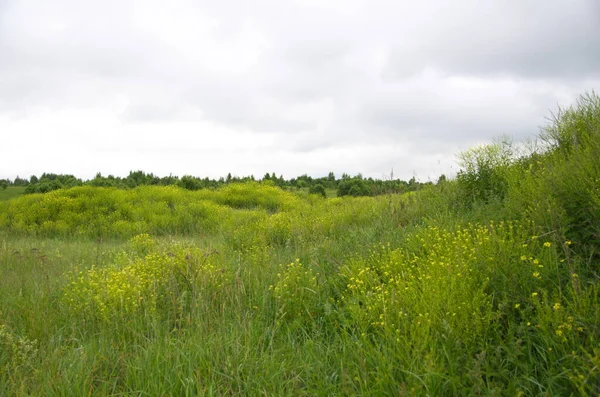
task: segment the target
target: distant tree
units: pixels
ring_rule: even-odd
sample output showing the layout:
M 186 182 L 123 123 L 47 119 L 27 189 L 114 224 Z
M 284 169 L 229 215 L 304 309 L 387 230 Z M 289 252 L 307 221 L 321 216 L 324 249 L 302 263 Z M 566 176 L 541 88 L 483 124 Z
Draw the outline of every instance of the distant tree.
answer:
M 8 180 L 0 180 L 0 189 L 5 190 L 6 190 L 9 184 Z
M 193 191 L 201 189 L 203 186 L 202 182 L 197 178 L 189 175 L 184 175 L 179 181 L 178 185 L 188 190 L 192 190 Z
M 26 179 L 23 179 L 18 176 L 17 176 L 13 182 L 13 186 L 25 186 L 30 182 Z
M 316 194 L 326 197 L 326 192 L 324 187 L 322 184 L 318 183 L 319 184 L 312 185 L 309 189 L 309 193 L 312 194 Z
M 409 180 L 408 185 L 408 190 L 410 191 L 414 191 L 418 190 L 421 186 L 414 176 Z
M 159 181 L 159 185 L 166 186 L 172 185 L 176 185 L 179 179 L 179 178 L 171 174 L 167 177 L 164 177 Z
M 30 178 L 30 182 L 31 184 L 35 184 L 38 183 L 38 179 L 37 176 L 33 175 Z
M 356 178 L 342 180 L 338 185 L 337 195 L 340 197 L 348 195 L 353 196 L 366 196 L 371 195 L 364 180 L 354 177 Z
M 283 187 L 286 183 L 285 179 L 284 179 L 283 175 L 280 175 L 278 179 L 275 180 L 277 185 L 280 187 Z M 275 176 L 275 173 L 272 174 Z
M 95 178 L 87 182 L 89 185 L 99 187 L 107 187 L 114 186 L 114 178 L 112 179 L 103 177 L 100 172 L 98 172 L 95 177 Z

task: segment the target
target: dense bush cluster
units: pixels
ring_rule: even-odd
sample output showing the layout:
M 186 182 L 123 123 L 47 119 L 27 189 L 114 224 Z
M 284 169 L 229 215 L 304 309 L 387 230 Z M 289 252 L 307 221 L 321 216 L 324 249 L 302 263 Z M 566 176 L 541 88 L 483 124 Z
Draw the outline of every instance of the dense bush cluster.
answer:
M 127 177 L 103 176 L 99 173 L 93 179 L 83 180 L 70 175 L 45 173 L 39 178 L 34 175 L 27 179 L 23 179 L 17 176 L 14 181 L 8 180 L 0 180 L 0 189 L 5 189 L 10 186 L 25 186 L 25 194 L 42 193 L 79 186 L 110 187 L 122 189 L 131 189 L 142 186 L 175 186 L 193 191 L 204 189 L 215 189 L 230 184 L 248 183 L 257 181 L 254 176 L 238 177 L 228 174 L 226 178 L 213 179 L 196 177 L 192 175 L 160 177 L 141 171 L 131 171 Z M 429 182 L 424 183 L 418 182 L 413 178 L 408 182 L 397 179 L 382 180 L 370 178 L 365 178 L 360 174 L 352 177 L 344 173 L 340 179 L 336 179 L 331 171 L 327 177 L 317 178 L 305 175 L 287 180 L 280 176 L 268 173 L 260 181 L 265 184 L 279 187 L 286 190 L 295 190 L 308 189 L 309 193 L 326 196 L 326 189 L 337 192 L 339 196 L 349 195 L 356 196 L 374 196 L 393 193 L 402 193 L 417 190 L 433 183 Z

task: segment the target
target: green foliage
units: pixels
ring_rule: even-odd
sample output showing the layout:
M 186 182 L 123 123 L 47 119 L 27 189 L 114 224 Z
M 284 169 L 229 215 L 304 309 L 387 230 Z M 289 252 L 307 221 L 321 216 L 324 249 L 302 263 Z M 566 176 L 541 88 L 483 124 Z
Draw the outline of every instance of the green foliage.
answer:
M 282 178 L 270 173 L 259 183 L 230 176 L 216 187 L 203 179 L 189 179 L 203 187 L 196 190 L 162 185 L 161 180 L 140 172 L 130 174 L 133 188 L 103 187 L 83 186 L 16 198 L 0 203 L 0 395 L 575 395 L 594 396 L 600 394 L 600 293 L 598 279 L 600 146 L 598 137 L 599 101 L 595 95 L 586 95 L 572 108 L 561 111 L 542 135 L 547 146 L 526 152 L 502 142 L 464 152 L 462 170 L 455 181 L 442 178 L 435 184 L 381 182 L 343 174 L 341 179 L 301 176 L 290 187 L 338 186 L 346 197 L 330 198 L 282 189 Z M 373 197 L 351 197 L 364 189 L 370 194 L 408 190 L 408 194 Z
M 27 179 L 21 178 L 18 176 L 12 181 L 13 186 L 26 186 L 30 183 L 29 182 Z
M 280 266 L 280 273 L 277 274 L 277 282 L 269 287 L 277 303 L 278 318 L 281 320 L 294 320 L 304 322 L 314 322 L 322 313 L 322 309 L 324 305 L 318 279 L 320 275 L 311 268 L 303 265 L 298 258 L 286 266 Z
M 10 186 L 6 189 L 0 189 L 0 201 L 9 200 L 24 194 L 25 188 L 26 187 L 20 187 Z
M 472 148 L 460 154 L 459 159 L 459 165 L 462 167 L 457 176 L 457 181 L 463 192 L 464 202 L 470 205 L 476 202 L 486 202 L 492 199 L 498 199 L 502 200 L 505 196 L 507 191 L 508 185 L 506 178 L 506 174 L 513 158 L 513 151 L 510 143 L 507 139 L 488 145 Z
M 207 190 L 192 192 L 172 187 L 141 187 L 130 190 L 122 190 L 111 188 L 80 187 L 67 190 L 58 190 L 42 195 L 33 194 L 0 204 L 0 227 L 15 234 L 54 236 L 121 237 L 130 237 L 140 233 L 150 233 L 158 235 L 199 232 L 199 233 L 214 232 L 229 215 L 240 209 L 262 209 L 272 212 L 294 208 L 300 199 L 292 194 L 271 186 L 255 184 L 232 184 L 215 191 Z
M 311 194 L 315 194 L 323 196 L 321 197 L 326 197 L 326 193 L 325 188 L 322 184 L 318 184 L 314 185 L 309 188 L 309 193 Z
M 356 197 L 361 196 L 368 196 L 369 192 L 367 186 L 364 181 L 360 178 L 354 178 L 345 180 L 339 183 L 338 188 L 337 194 L 339 197 L 348 196 L 352 196 Z
M 173 244 L 161 250 L 156 249 L 155 241 L 146 234 L 135 236 L 130 242 L 131 252 L 123 252 L 116 257 L 113 265 L 101 268 L 94 268 L 84 271 L 74 271 L 70 277 L 70 281 L 64 291 L 63 301 L 69 310 L 85 317 L 109 321 L 120 319 L 141 311 L 147 315 L 166 317 L 173 316 L 175 321 L 181 321 L 183 315 L 189 315 L 189 303 L 207 290 L 216 292 L 224 286 L 226 275 L 219 263 L 215 265 L 215 256 L 196 247 Z
M 19 371 L 31 371 L 34 367 L 35 363 L 34 361 L 37 354 L 37 341 L 26 338 L 15 334 L 5 325 L 0 323 L 0 382 L 5 377 L 13 375 Z
M 178 185 L 185 189 L 195 191 L 195 190 L 199 190 L 203 187 L 201 182 L 198 179 L 188 175 L 184 175 L 179 181 Z
M 226 178 L 212 179 L 186 175 L 180 178 L 172 175 L 162 178 L 150 173 L 139 170 L 131 171 L 127 177 L 103 176 L 99 171 L 92 180 L 83 180 L 76 178 L 72 175 L 45 173 L 39 178 L 33 174 L 28 182 L 28 180 L 17 177 L 11 185 L 16 186 L 26 186 L 28 194 L 48 192 L 61 189 L 66 189 L 77 186 L 114 187 L 121 189 L 132 189 L 142 186 L 175 186 L 194 191 L 202 189 L 215 189 L 226 185 L 233 184 L 256 182 L 254 176 L 239 177 L 228 174 Z M 306 189 L 316 189 L 316 194 L 321 194 L 319 186 L 331 191 L 336 190 L 339 183 L 343 184 L 352 179 L 361 180 L 358 187 L 354 188 L 351 195 L 378 195 L 418 190 L 431 182 L 422 184 L 416 181 L 414 177 L 408 182 L 393 178 L 393 171 L 390 179 L 382 180 L 370 178 L 364 178 L 359 174 L 352 178 L 344 173 L 341 180 L 337 180 L 331 171 L 327 177 L 314 178 L 306 174 L 287 180 L 281 174 L 278 178 L 275 173 L 266 173 L 260 182 L 264 185 L 275 186 L 288 190 Z M 342 190 L 347 189 L 343 185 Z
M 524 159 L 513 168 L 510 182 L 508 207 L 514 211 L 547 226 L 547 230 L 555 233 L 557 241 L 572 240 L 574 249 L 586 256 L 597 256 L 600 242 L 600 162 L 600 98 L 594 92 L 581 97 L 574 107 L 559 110 L 547 127 L 542 131 L 542 138 L 546 143 L 547 151 L 534 154 Z
M 35 175 L 30 178 L 30 182 L 27 186 L 25 193 L 29 194 L 36 193 L 45 193 L 56 190 L 78 186 L 82 186 L 82 181 L 76 178 L 72 175 L 67 175 L 47 174 L 45 173 L 38 179 Z

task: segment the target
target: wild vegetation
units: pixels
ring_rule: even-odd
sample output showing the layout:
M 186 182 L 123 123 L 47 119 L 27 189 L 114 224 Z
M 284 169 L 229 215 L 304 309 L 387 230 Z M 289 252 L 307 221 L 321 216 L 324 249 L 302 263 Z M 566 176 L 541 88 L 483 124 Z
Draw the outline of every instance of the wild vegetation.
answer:
M 178 186 L 140 186 L 133 188 L 82 186 L 17 197 L 0 203 L 0 395 L 572 395 L 597 396 L 600 392 L 600 326 L 599 277 L 600 249 L 600 98 L 593 93 L 582 96 L 573 108 L 560 109 L 540 135 L 540 146 L 526 150 L 505 140 L 472 149 L 460 155 L 462 169 L 455 179 L 424 186 L 415 192 L 364 197 L 324 198 L 319 192 L 287 191 L 270 182 L 246 181 L 226 184 L 215 189 L 188 190 Z
M 123 178 L 111 175 L 103 176 L 99 173 L 91 180 L 83 180 L 72 175 L 64 174 L 44 173 L 39 177 L 33 175 L 28 179 L 24 179 L 17 176 L 14 180 L 6 179 L 0 180 L 0 191 L 10 187 L 25 188 L 19 193 L 45 193 L 56 190 L 83 186 L 106 187 L 113 187 L 121 189 L 131 189 L 141 186 L 175 186 L 194 191 L 202 189 L 213 189 L 230 184 L 235 184 L 258 181 L 253 175 L 245 177 L 232 176 L 230 172 L 226 178 L 212 179 L 207 177 L 203 178 L 186 175 L 180 178 L 176 176 L 160 177 L 141 171 L 131 171 L 127 177 Z M 328 177 L 314 178 L 305 174 L 298 177 L 285 180 L 281 174 L 278 178 L 275 173 L 266 173 L 260 181 L 274 185 L 286 190 L 296 191 L 308 189 L 310 193 L 327 196 L 327 190 L 336 192 L 337 196 L 373 196 L 392 193 L 401 193 L 418 190 L 424 186 L 431 185 L 432 181 L 421 183 L 414 177 L 407 182 L 393 177 L 393 169 L 388 179 L 365 178 L 360 174 L 353 176 L 343 173 L 340 179 L 336 178 L 333 172 L 329 172 Z

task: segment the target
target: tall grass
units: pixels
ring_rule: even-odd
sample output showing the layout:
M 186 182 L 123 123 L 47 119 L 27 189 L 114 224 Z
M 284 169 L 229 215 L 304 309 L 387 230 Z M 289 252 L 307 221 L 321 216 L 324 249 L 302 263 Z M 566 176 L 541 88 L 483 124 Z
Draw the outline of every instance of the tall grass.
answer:
M 324 198 L 316 195 L 294 194 L 257 183 L 230 185 L 218 190 L 187 191 L 172 187 L 146 187 L 129 190 L 84 187 L 16 198 L 0 204 L 0 395 L 551 395 L 598 395 L 600 391 L 600 309 L 598 279 L 599 154 L 600 99 L 589 93 L 572 108 L 560 111 L 542 135 L 546 143 L 535 151 L 520 154 L 506 140 L 464 153 L 463 169 L 458 178 L 413 193 L 372 198 Z
M 0 188 L 0 201 L 3 201 L 11 199 L 19 196 L 24 194 L 26 188 L 24 187 L 14 187 L 12 186 L 5 189 Z

